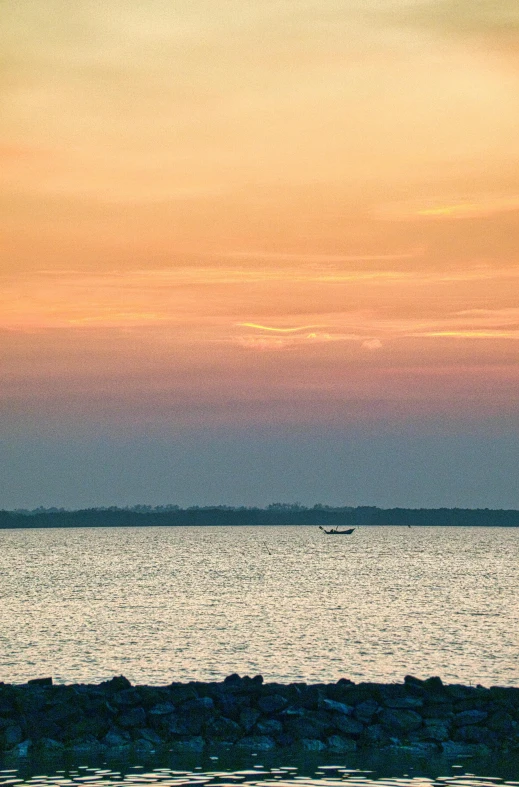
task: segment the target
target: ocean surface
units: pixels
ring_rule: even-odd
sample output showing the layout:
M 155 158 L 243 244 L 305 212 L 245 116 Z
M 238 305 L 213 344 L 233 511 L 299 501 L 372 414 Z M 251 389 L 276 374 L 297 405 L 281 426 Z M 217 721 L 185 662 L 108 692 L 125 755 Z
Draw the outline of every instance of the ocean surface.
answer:
M 249 761 L 243 760 L 233 767 L 216 756 L 203 759 L 196 766 L 194 762 L 177 762 L 165 767 L 157 767 L 153 761 L 143 764 L 129 764 L 124 762 L 72 765 L 28 762 L 0 770 L 0 787 L 26 786 L 33 787 L 235 787 L 242 785 L 249 787 L 501 787 L 518 787 L 519 762 L 513 758 L 495 761 L 426 761 L 414 758 L 378 757 L 362 765 L 353 762 L 333 764 L 309 757 L 292 760 L 286 765 L 264 760 L 264 755 L 249 755 Z
M 122 673 L 134 683 L 166 684 L 174 680 L 218 680 L 233 672 L 251 675 L 261 673 L 266 680 L 328 682 L 344 677 L 357 681 L 401 681 L 407 673 L 422 677 L 438 675 L 445 681 L 489 685 L 519 685 L 519 528 L 436 528 L 364 527 L 343 538 L 327 536 L 314 527 L 152 528 L 0 530 L 0 680 L 14 683 L 51 674 L 56 682 L 97 682 Z

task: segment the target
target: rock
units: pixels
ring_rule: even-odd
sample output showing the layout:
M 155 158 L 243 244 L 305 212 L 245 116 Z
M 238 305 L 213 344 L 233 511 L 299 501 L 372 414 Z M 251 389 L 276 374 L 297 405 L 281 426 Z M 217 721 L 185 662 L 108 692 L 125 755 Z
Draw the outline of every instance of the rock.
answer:
M 418 730 L 416 734 L 420 736 L 422 740 L 429 740 L 439 742 L 443 742 L 449 740 L 449 726 L 443 720 L 425 719 L 425 725 L 423 729 Z
M 405 734 L 415 730 L 422 726 L 422 717 L 417 713 L 411 710 L 397 710 L 385 709 L 380 713 L 379 718 L 381 723 L 390 733 Z
M 119 708 L 127 708 L 142 704 L 142 697 L 140 692 L 135 688 L 129 688 L 116 692 L 111 699 L 112 704 Z
M 379 704 L 374 700 L 365 700 L 355 706 L 353 714 L 357 720 L 368 725 L 370 723 L 375 715 L 380 709 Z
M 29 756 L 29 750 L 32 744 L 31 740 L 26 740 L 17 744 L 12 751 L 12 754 L 18 757 L 24 758 Z
M 474 725 L 469 725 L 457 728 L 453 735 L 454 741 L 464 742 L 468 743 L 487 744 L 493 745 L 496 741 L 497 735 L 488 728 Z
M 120 714 L 117 720 L 118 725 L 124 728 L 130 728 L 139 727 L 145 724 L 146 720 L 146 711 L 141 707 L 135 707 Z
M 465 726 L 477 724 L 487 719 L 488 717 L 488 713 L 484 711 L 478 710 L 469 710 L 459 713 L 455 714 L 453 721 L 454 725 L 459 726 Z
M 302 748 L 307 751 L 322 751 L 326 749 L 326 744 L 321 741 L 322 740 L 316 739 L 302 739 L 301 744 Z
M 198 695 L 194 687 L 184 684 L 172 683 L 168 688 L 169 699 L 173 704 L 177 705 L 189 700 L 198 698 Z
M 338 714 L 333 717 L 333 725 L 335 728 L 348 735 L 357 736 L 363 732 L 364 726 L 361 722 L 353 718 L 346 717 Z
M 390 697 L 385 700 L 385 706 L 392 709 L 407 709 L 412 710 L 420 708 L 424 705 L 424 701 L 422 697 L 418 697 L 407 695 L 408 696 Z
M 52 754 L 58 754 L 64 751 L 65 747 L 64 743 L 50 738 L 43 738 L 38 741 L 38 749 L 42 755 Z
M 204 715 L 192 713 L 193 714 L 177 714 L 168 718 L 167 730 L 171 735 L 192 736 L 197 736 L 201 734 L 203 726 L 206 720 Z
M 256 685 L 262 685 L 264 681 L 263 677 L 260 673 L 252 678 L 252 683 L 254 683 Z
M 181 704 L 181 711 L 185 713 L 199 712 L 205 713 L 214 711 L 214 702 L 212 698 L 207 696 L 205 697 L 199 697 L 187 700 Z
M 319 703 L 322 708 L 333 712 L 345 715 L 351 715 L 354 709 L 353 706 L 349 706 L 341 702 L 340 702 L 325 698 Z
M 241 681 L 242 682 L 241 678 L 237 673 L 233 673 L 225 678 L 223 682 L 226 685 L 241 685 Z
M 242 728 L 248 733 L 256 723 L 261 716 L 260 712 L 255 709 L 251 708 L 244 708 L 241 712 L 239 716 L 239 722 Z
M 139 738 L 146 740 L 155 746 L 159 746 L 163 744 L 161 737 L 153 730 L 148 728 L 138 729 L 137 733 Z
M 509 735 L 513 733 L 515 729 L 515 724 L 513 718 L 508 712 L 502 711 L 496 711 L 490 718 L 488 722 L 488 727 L 492 730 L 501 735 Z
M 99 687 L 110 691 L 111 692 L 115 692 L 130 688 L 131 684 L 128 679 L 121 675 L 100 683 Z
M 385 729 L 379 724 L 373 724 L 366 727 L 363 731 L 359 739 L 359 745 L 365 747 L 374 747 L 379 748 L 388 745 L 389 741 L 389 737 Z
M 27 685 L 32 686 L 53 686 L 53 677 L 45 677 L 43 678 L 37 678 L 31 679 L 27 681 Z
M 143 738 L 139 738 L 135 740 L 133 745 L 136 751 L 147 753 L 153 753 L 155 750 L 155 744 L 148 740 Z
M 232 720 L 224 717 L 220 717 L 211 720 L 206 726 L 206 735 L 211 741 L 211 739 L 234 742 L 243 735 L 243 731 L 239 724 Z
M 248 736 L 241 739 L 237 744 L 239 748 L 257 751 L 268 751 L 274 749 L 276 745 L 274 740 L 268 736 L 255 735 L 253 736 Z
M 131 741 L 131 736 L 127 731 L 119 730 L 110 730 L 104 737 L 102 741 L 105 744 L 110 747 L 120 747 L 128 745 Z
M 176 706 L 169 702 L 155 704 L 149 711 L 149 715 L 157 717 L 170 715 L 176 711 Z
M 284 724 L 284 729 L 295 739 L 313 739 L 320 738 L 322 734 L 326 731 L 327 726 L 314 719 L 303 717 L 295 717 L 287 720 Z
M 86 736 L 84 737 L 73 740 L 69 747 L 70 751 L 78 753 L 82 753 L 99 752 L 105 750 L 105 746 L 98 741 L 94 736 Z M 121 748 L 125 746 L 128 744 L 123 744 Z
M 353 739 L 345 738 L 338 735 L 334 735 L 327 739 L 327 745 L 330 750 L 335 752 L 340 753 L 355 751 L 357 747 L 356 743 Z
M 200 752 L 204 750 L 205 746 L 204 739 L 200 736 L 194 736 L 186 739 L 174 741 L 172 744 L 172 748 L 178 751 L 191 751 Z
M 427 701 L 420 710 L 420 715 L 425 718 L 445 719 L 449 719 L 454 717 L 453 705 L 448 702 L 433 702 Z
M 274 737 L 280 735 L 283 731 L 283 727 L 280 721 L 273 719 L 265 719 L 259 721 L 256 725 L 256 732 L 260 735 L 264 735 Z
M 442 753 L 447 757 L 471 756 L 484 755 L 490 751 L 487 747 L 483 748 L 479 745 L 449 741 L 441 744 L 442 748 Z
M 272 694 L 261 697 L 258 701 L 258 706 L 264 714 L 275 714 L 287 707 L 288 701 L 286 698 L 278 694 Z
M 12 725 L 4 729 L 3 736 L 4 744 L 6 748 L 10 748 L 19 745 L 23 740 L 23 735 L 22 728 L 18 725 Z

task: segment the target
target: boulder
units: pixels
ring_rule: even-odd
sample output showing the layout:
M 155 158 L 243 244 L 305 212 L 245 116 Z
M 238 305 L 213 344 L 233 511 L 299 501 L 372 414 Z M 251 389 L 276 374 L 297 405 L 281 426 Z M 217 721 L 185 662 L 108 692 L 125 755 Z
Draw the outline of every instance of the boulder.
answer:
M 275 714 L 287 707 L 288 701 L 285 697 L 279 694 L 269 694 L 258 699 L 258 706 L 262 712 L 268 715 L 271 714 Z
M 355 740 L 337 735 L 333 735 L 327 739 L 327 746 L 329 750 L 339 753 L 343 753 L 348 752 L 355 751 L 357 747 Z
M 128 710 L 120 714 L 117 720 L 118 725 L 125 729 L 143 726 L 146 722 L 146 711 L 141 707 L 133 707 Z
M 280 735 L 283 731 L 283 727 L 280 721 L 273 719 L 264 719 L 257 722 L 255 730 L 259 735 L 264 735 L 274 737 Z
M 465 726 L 477 724 L 487 719 L 489 714 L 485 711 L 477 710 L 467 710 L 460 713 L 454 714 L 453 723 L 456 726 Z
M 316 752 L 322 751 L 326 749 L 326 744 L 318 739 L 305 739 L 307 738 L 301 740 L 301 744 L 302 748 L 306 751 L 318 751 Z
M 389 734 L 404 735 L 417 729 L 422 726 L 422 717 L 417 713 L 411 710 L 399 710 L 385 709 L 379 714 L 380 723 L 388 730 Z
M 259 711 L 253 708 L 247 707 L 240 712 L 239 719 L 240 726 L 247 732 L 249 732 L 257 722 L 261 715 Z
M 236 745 L 240 748 L 255 751 L 270 751 L 276 747 L 275 741 L 269 736 L 256 735 L 252 736 L 248 736 L 241 739 Z

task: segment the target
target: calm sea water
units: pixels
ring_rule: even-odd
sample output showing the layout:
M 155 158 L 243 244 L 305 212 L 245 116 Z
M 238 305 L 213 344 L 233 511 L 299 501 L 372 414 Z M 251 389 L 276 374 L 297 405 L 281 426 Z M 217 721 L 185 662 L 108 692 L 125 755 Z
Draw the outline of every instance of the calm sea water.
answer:
M 345 676 L 353 680 L 400 681 L 408 673 L 423 677 L 439 674 L 446 682 L 519 685 L 518 637 L 519 625 L 519 529 L 469 528 L 360 528 L 350 537 L 332 538 L 311 527 L 217 528 L 145 528 L 0 531 L 0 681 L 23 682 L 32 677 L 52 675 L 57 682 L 95 682 L 123 673 L 134 683 L 166 684 L 173 680 L 220 679 L 231 673 L 262 674 L 266 680 L 329 682 Z
M 232 787 L 243 784 L 247 787 L 493 787 L 505 786 L 518 787 L 518 763 L 512 759 L 506 761 L 461 763 L 457 762 L 425 762 L 411 758 L 404 762 L 401 758 L 379 757 L 364 767 L 351 763 L 329 764 L 307 758 L 284 765 L 257 759 L 239 763 L 233 768 L 215 756 L 195 765 L 184 762 L 158 768 L 153 762 L 142 765 L 109 762 L 101 765 L 56 766 L 27 762 L 11 769 L 0 770 L 0 787 L 23 785 L 30 787 L 162 787 Z

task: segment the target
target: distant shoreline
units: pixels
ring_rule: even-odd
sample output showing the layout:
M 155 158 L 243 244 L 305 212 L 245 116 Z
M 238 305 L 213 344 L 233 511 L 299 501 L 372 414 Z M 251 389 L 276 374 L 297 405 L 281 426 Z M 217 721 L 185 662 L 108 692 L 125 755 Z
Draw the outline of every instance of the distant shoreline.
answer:
M 519 511 L 500 509 L 472 509 L 450 508 L 424 509 L 361 507 L 343 507 L 315 506 L 311 508 L 295 505 L 278 504 L 264 508 L 194 507 L 183 509 L 175 506 L 122 508 L 95 508 L 72 511 L 52 509 L 39 509 L 31 511 L 0 511 L 0 529 L 67 528 L 90 527 L 186 527 L 219 526 L 316 526 L 354 528 L 368 526 L 390 526 L 415 527 L 433 526 L 472 527 L 519 527 Z

